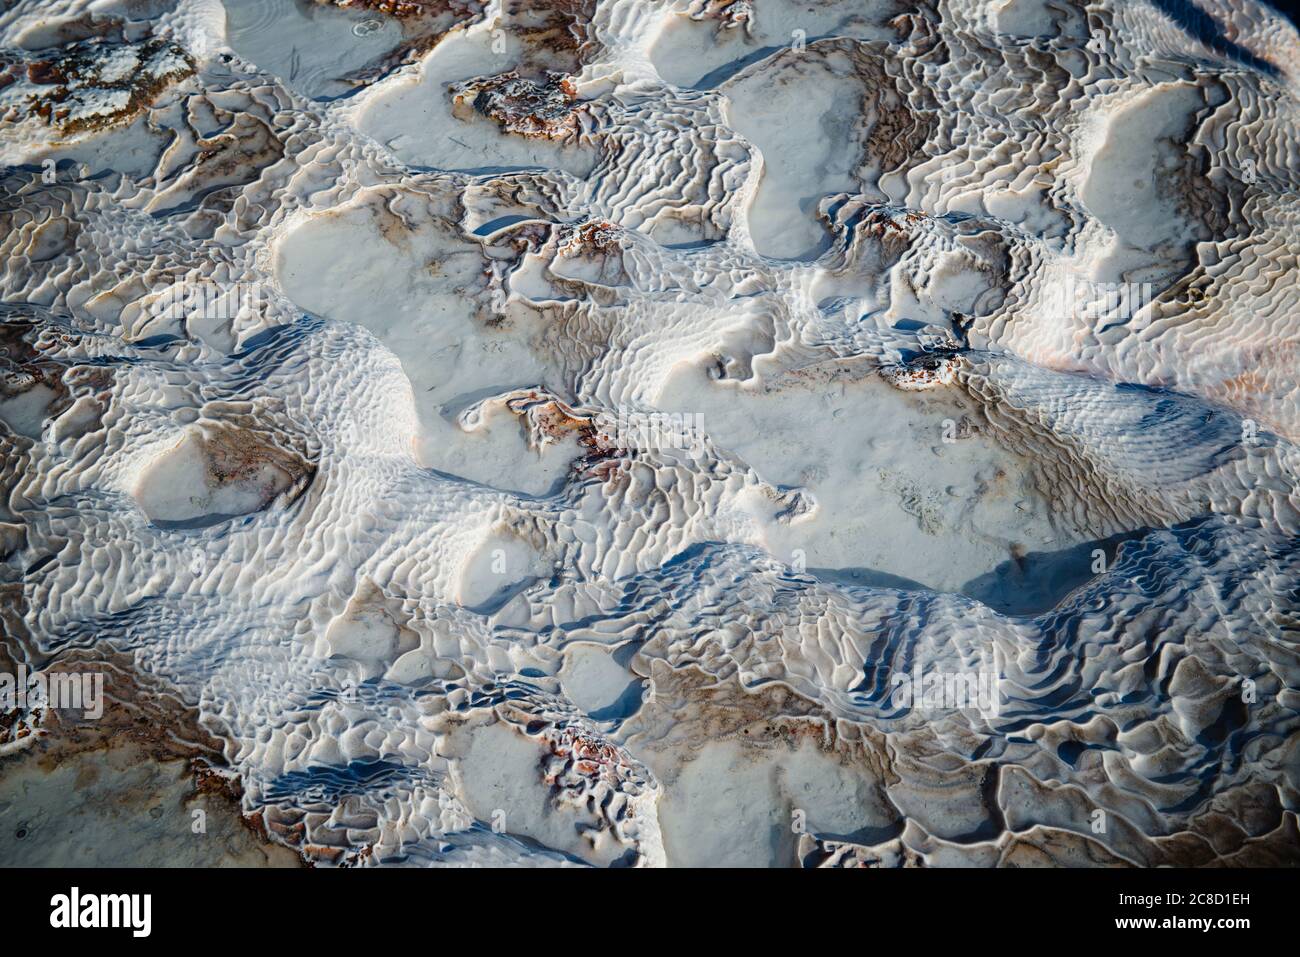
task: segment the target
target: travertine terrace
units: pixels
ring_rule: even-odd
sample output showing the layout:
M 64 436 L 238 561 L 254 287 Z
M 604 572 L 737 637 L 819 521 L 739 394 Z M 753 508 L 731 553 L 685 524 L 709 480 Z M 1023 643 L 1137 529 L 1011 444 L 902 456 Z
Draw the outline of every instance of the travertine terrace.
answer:
M 1201 0 L 1212 36 L 1150 0 L 300 0 L 16 0 L 0 12 L 0 490 L 0 615 L 5 661 L 36 670 L 109 662 L 109 710 L 141 707 L 113 676 L 145 676 L 181 740 L 199 741 L 261 837 L 320 865 L 1192 865 L 1300 863 L 1300 283 L 1300 35 L 1268 4 Z M 0 786 L 60 732 L 49 712 L 28 706 L 0 719 Z

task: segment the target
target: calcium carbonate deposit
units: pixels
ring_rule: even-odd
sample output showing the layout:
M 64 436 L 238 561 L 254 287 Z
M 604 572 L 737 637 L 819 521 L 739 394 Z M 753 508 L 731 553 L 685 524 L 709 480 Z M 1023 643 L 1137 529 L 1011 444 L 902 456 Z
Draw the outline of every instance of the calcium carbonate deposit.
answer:
M 173 737 L 209 735 L 248 820 L 310 862 L 373 865 L 1252 865 L 1300 862 L 1300 34 L 1280 12 L 1257 0 L 16 0 L 0 12 L 0 558 L 0 620 L 7 660 L 33 674 L 108 661 L 103 721 L 166 698 Z M 0 752 L 11 765 L 50 734 L 59 704 L 0 701 Z

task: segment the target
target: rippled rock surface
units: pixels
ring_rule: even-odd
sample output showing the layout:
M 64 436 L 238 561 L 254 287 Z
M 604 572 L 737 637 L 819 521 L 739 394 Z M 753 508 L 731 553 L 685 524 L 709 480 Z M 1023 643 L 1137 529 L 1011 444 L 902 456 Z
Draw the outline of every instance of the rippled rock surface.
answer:
M 408 0 L 17 0 L 0 13 L 0 626 L 6 663 L 36 671 L 105 663 L 110 714 L 142 707 L 132 674 L 146 678 L 181 739 L 203 736 L 260 832 L 314 862 L 339 864 L 933 866 L 1300 864 L 1300 237 L 1300 35 L 1269 5 L 1072 0 Z M 56 709 L 9 703 L 0 717 L 0 758 L 37 746 L 58 724 Z

